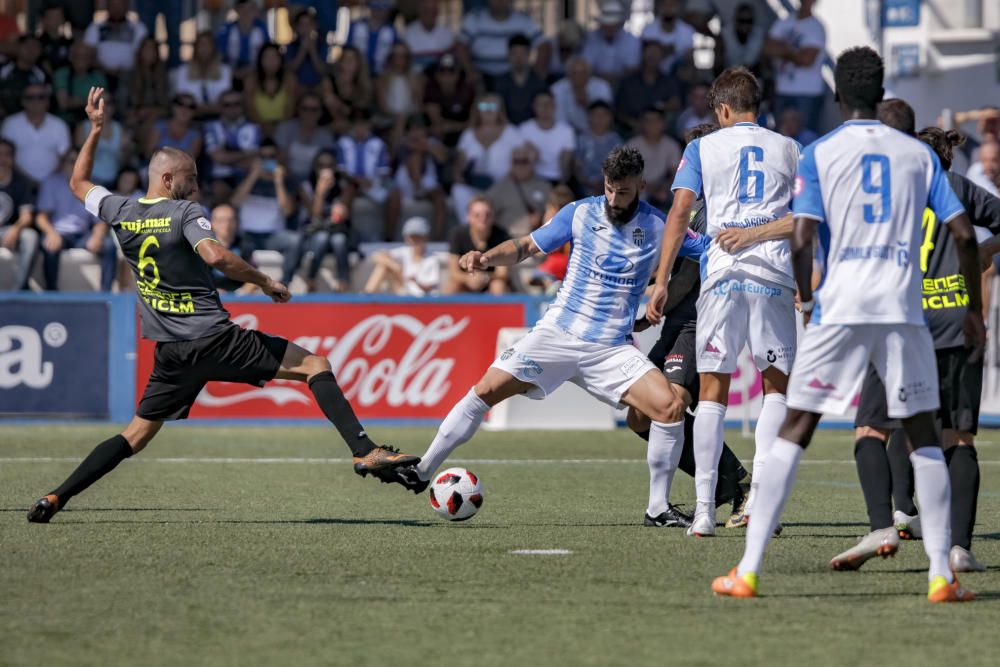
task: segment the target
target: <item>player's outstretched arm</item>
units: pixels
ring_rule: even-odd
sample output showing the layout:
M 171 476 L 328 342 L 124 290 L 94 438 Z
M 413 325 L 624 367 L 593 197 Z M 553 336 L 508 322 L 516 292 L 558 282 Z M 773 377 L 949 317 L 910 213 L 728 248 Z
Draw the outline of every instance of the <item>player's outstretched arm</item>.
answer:
M 794 230 L 793 216 L 790 212 L 788 215 L 760 226 L 747 228 L 726 228 L 714 238 L 715 242 L 725 251 L 732 254 L 761 242 L 773 240 L 783 240 L 791 238 Z
M 812 218 L 802 217 L 795 217 L 794 222 L 794 230 L 791 238 L 793 270 L 801 304 L 800 305 L 804 318 L 804 322 L 808 325 L 813 306 L 813 292 L 812 288 L 813 268 L 813 241 L 818 221 Z
M 461 270 L 471 273 L 478 270 L 482 271 L 492 267 L 511 266 L 542 252 L 529 234 L 517 239 L 511 239 L 485 252 L 473 251 L 467 253 L 459 259 L 459 266 Z
M 91 124 L 90 132 L 81 147 L 70 178 L 70 189 L 80 201 L 85 201 L 87 193 L 96 185 L 90 180 L 97 148 L 104 122 L 104 102 L 103 97 L 104 89 L 100 87 L 91 87 L 89 93 L 85 111 Z
M 948 228 L 955 245 L 959 260 L 960 270 L 964 278 L 969 301 L 963 327 L 966 339 L 966 346 L 971 348 L 970 360 L 974 361 L 980 359 L 984 351 L 986 335 L 985 328 L 981 313 L 982 309 L 981 284 L 982 267 L 980 261 L 979 248 L 973 228 L 967 215 L 963 213 L 949 221 Z
M 674 200 L 667 218 L 664 230 L 658 267 L 655 276 L 655 286 L 647 307 L 647 317 L 653 325 L 658 324 L 662 318 L 666 301 L 671 268 L 683 243 L 690 222 L 691 210 L 697 196 L 695 192 L 686 188 L 678 188 L 674 193 Z
M 291 297 L 290 293 L 285 285 L 272 279 L 220 244 L 212 239 L 206 239 L 197 245 L 197 252 L 205 262 L 222 273 L 227 277 L 235 281 L 257 285 L 268 296 L 274 301 L 280 303 L 287 302 Z

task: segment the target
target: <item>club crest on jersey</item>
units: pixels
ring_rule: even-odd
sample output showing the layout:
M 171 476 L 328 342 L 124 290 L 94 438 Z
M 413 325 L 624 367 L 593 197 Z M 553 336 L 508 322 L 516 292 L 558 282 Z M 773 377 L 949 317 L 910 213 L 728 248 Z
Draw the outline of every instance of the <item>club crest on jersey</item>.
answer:
M 206 231 L 211 231 L 211 223 L 206 217 L 200 217 L 196 220 L 199 227 Z
M 632 235 L 634 244 L 638 247 L 642 247 L 645 242 L 645 234 L 642 229 L 637 227 L 633 231 Z

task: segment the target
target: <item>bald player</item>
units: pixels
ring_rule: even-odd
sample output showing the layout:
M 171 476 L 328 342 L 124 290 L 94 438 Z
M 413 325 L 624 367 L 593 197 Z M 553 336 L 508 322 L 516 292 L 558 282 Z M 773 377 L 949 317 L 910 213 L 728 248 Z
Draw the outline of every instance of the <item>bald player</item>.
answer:
M 121 433 L 99 444 L 60 486 L 35 502 L 28 513 L 28 521 L 46 524 L 66 503 L 149 443 L 167 420 L 185 419 L 199 393 L 208 381 L 236 382 L 262 386 L 273 378 L 307 382 L 319 406 L 352 450 L 355 473 L 362 475 L 400 465 L 412 465 L 420 459 L 370 441 L 335 379 L 328 359 L 314 354 L 282 338 L 236 326 L 223 307 L 212 280 L 213 267 L 235 281 L 255 284 L 276 303 L 286 303 L 291 296 L 286 286 L 255 269 L 218 242 L 199 204 L 187 199 L 197 192 L 197 168 L 189 155 L 172 148 L 159 148 L 150 161 L 148 195 L 135 200 L 115 195 L 89 181 L 104 119 L 103 88 L 91 88 L 86 109 L 92 128 L 79 153 L 69 185 L 88 211 L 110 225 L 136 278 L 143 337 L 156 341 L 153 369 L 133 420 Z

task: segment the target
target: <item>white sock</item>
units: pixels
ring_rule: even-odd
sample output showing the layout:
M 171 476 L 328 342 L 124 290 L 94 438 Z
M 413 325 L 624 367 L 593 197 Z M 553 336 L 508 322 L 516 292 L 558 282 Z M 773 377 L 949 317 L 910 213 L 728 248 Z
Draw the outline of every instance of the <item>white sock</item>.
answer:
M 684 436 L 684 422 L 666 423 L 652 421 L 647 450 L 647 460 L 650 477 L 647 513 L 650 517 L 655 517 L 666 511 L 672 482 L 682 452 Z
M 434 439 L 416 467 L 418 475 L 422 480 L 429 480 L 434 473 L 451 453 L 459 446 L 471 438 L 481 424 L 490 407 L 478 397 L 474 390 L 470 390 L 452 409 L 441 424 Z
M 755 432 L 755 452 L 753 462 L 751 489 L 745 509 L 746 513 L 750 513 L 759 485 L 758 480 L 762 472 L 768 451 L 777 438 L 787 412 L 785 395 L 778 393 L 772 393 L 764 396 L 762 408 L 758 417 Z
M 701 401 L 698 406 L 693 429 L 693 445 L 696 468 L 695 478 L 696 498 L 699 503 L 714 504 L 719 462 L 723 448 L 724 430 L 724 419 L 726 412 L 726 406 L 712 401 Z
M 766 466 L 759 485 L 755 508 L 747 527 L 745 551 L 737 569 L 737 574 L 742 575 L 750 572 L 759 573 L 766 546 L 777 524 L 787 498 L 790 494 L 803 449 L 800 445 L 778 437 L 770 449 Z
M 951 494 L 949 475 L 942 449 L 938 447 L 926 446 L 915 450 L 909 455 L 913 469 L 915 490 L 919 502 L 924 549 L 930 561 L 929 579 L 938 576 L 944 576 L 950 583 L 953 579 L 948 559 L 951 542 L 950 506 Z

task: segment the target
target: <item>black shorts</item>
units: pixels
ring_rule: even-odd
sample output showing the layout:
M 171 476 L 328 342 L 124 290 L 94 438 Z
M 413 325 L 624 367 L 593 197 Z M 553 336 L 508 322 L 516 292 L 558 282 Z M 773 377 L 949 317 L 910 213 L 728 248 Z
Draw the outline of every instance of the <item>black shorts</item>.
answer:
M 288 343 L 285 339 L 232 325 L 222 332 L 203 338 L 189 341 L 157 342 L 154 354 L 154 366 L 136 413 L 141 418 L 156 421 L 185 419 L 200 392 L 208 381 L 236 382 L 260 386 L 273 379 L 280 368 Z
M 964 346 L 936 350 L 936 357 L 939 379 L 940 408 L 937 415 L 940 428 L 977 433 L 982 390 L 983 362 L 968 363 L 969 351 Z M 901 428 L 901 421 L 888 417 L 885 387 L 873 366 L 869 365 L 862 388 L 855 426 L 867 426 L 884 429 Z
M 699 376 L 697 370 L 695 327 L 695 322 L 686 322 L 679 324 L 665 322 L 660 337 L 647 356 L 664 374 L 671 383 L 686 388 L 696 402 L 699 391 Z

